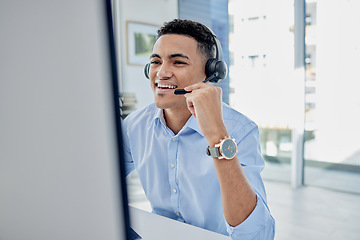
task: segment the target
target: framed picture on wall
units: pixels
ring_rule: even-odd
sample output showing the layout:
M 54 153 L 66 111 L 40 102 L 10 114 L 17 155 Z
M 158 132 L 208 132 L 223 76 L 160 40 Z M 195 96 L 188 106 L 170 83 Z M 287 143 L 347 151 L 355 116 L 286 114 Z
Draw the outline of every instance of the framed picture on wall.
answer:
M 157 34 L 156 32 L 159 26 L 144 23 L 129 21 L 127 23 L 127 63 L 131 65 L 144 65 L 149 62 L 149 58 L 151 54 L 153 46 L 155 42 Z

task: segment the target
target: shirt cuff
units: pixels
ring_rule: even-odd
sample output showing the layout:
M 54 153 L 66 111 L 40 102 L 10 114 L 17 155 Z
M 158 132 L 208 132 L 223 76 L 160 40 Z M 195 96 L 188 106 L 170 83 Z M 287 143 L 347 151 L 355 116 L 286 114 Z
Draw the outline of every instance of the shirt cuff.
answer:
M 262 199 L 258 194 L 257 197 L 257 203 L 255 208 L 249 216 L 240 224 L 234 227 L 229 225 L 226 221 L 227 230 L 232 239 L 253 239 L 253 237 L 262 231 L 268 223 L 268 220 L 273 221 L 269 211 L 266 205 L 262 200 Z

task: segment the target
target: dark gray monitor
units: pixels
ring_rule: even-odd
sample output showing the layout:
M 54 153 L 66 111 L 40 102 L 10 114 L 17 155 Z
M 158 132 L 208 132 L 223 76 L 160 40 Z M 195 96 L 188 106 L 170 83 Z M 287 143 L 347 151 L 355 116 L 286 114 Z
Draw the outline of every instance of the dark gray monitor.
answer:
M 116 67 L 114 45 L 112 30 L 110 1 L 100 0 L 36 0 L 28 1 L 0 0 L 0 240 L 49 240 L 96 239 L 119 240 L 126 239 L 129 227 L 128 210 L 122 155 L 122 150 Z

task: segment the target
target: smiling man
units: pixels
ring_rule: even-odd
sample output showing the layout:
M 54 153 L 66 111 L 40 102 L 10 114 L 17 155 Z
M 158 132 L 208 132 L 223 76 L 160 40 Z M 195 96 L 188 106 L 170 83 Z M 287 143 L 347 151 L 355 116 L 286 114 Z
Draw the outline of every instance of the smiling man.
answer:
M 259 132 L 255 123 L 242 114 L 232 109 L 222 102 L 222 93 L 221 88 L 202 82 L 207 78 L 208 60 L 217 56 L 216 38 L 206 26 L 193 21 L 176 19 L 160 27 L 149 63 L 145 70 L 154 94 L 154 103 L 129 115 L 123 122 L 124 133 L 124 144 L 128 174 L 135 169 L 138 174 L 147 197 L 151 204 L 154 213 L 230 236 L 234 239 L 274 239 L 274 221 L 267 206 L 266 193 L 260 174 L 264 166 L 259 143 Z M 183 95 L 174 95 L 174 89 L 183 89 L 188 92 Z

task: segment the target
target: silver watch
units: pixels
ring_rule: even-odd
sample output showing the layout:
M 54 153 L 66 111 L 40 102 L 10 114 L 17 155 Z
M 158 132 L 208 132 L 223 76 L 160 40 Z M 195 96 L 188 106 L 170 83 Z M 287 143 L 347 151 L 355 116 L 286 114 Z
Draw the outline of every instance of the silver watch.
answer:
M 221 159 L 225 159 L 229 160 L 235 157 L 235 156 L 237 152 L 237 146 L 235 140 L 230 138 L 231 137 L 224 137 L 226 138 L 220 140 L 220 143 L 216 144 L 215 143 L 215 147 L 207 147 L 207 155 L 208 155 L 215 158 Z

